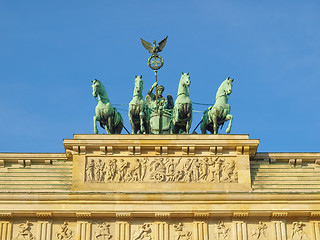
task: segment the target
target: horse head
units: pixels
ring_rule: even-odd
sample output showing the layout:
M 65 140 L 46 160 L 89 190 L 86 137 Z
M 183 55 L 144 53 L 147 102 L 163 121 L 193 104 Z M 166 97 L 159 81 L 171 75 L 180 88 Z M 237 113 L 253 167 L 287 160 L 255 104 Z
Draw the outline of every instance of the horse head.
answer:
M 142 75 L 140 76 L 135 76 L 135 85 L 134 92 L 134 96 L 139 96 L 141 95 L 142 97 L 143 84 Z
M 104 86 L 99 80 L 95 79 L 96 80 L 92 81 L 92 86 L 93 90 L 92 94 L 95 98 L 98 97 L 99 97 L 99 101 L 100 100 L 104 103 L 110 102 L 109 101 L 109 99 L 106 91 Z
M 93 91 L 92 94 L 95 98 L 96 97 L 99 95 L 99 87 L 101 83 L 99 80 L 95 79 L 96 80 L 92 81 L 91 80 L 92 84 Z
M 218 90 L 216 95 L 216 99 L 220 98 L 218 97 L 223 97 L 223 96 L 227 98 L 227 96 L 231 94 L 232 92 L 233 83 L 234 79 L 232 79 L 229 77 L 224 81 L 223 81 Z
M 226 94 L 226 95 L 230 95 L 232 92 L 233 83 L 234 79 L 231 79 L 229 76 L 223 83 L 224 87 L 223 88 Z
M 189 87 L 191 83 L 189 73 L 183 73 L 182 71 L 182 75 L 180 80 L 180 84 L 184 87 Z

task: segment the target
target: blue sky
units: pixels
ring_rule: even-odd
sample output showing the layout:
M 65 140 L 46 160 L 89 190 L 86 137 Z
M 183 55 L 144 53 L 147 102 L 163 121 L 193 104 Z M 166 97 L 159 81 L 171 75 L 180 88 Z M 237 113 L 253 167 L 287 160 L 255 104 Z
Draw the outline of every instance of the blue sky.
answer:
M 154 74 L 146 64 L 149 54 L 141 45 L 139 36 L 148 41 L 159 41 L 168 35 L 167 44 L 162 54 L 165 64 L 158 74 L 158 81 L 166 87 L 165 94 L 176 95 L 181 72 L 189 72 L 191 77 L 190 96 L 192 101 L 213 104 L 217 89 L 222 81 L 229 76 L 235 78 L 233 92 L 230 97 L 231 113 L 234 117 L 232 134 L 249 134 L 251 138 L 261 139 L 258 151 L 269 152 L 319 152 L 320 116 L 320 13 L 320 2 L 287 0 L 279 1 L 207 1 L 111 1 L 103 0 L 87 1 L 81 0 L 31 1 L 1 0 L 0 8 L 0 152 L 64 152 L 63 139 L 72 138 L 74 133 L 84 134 L 93 133 L 93 116 L 96 103 L 92 95 L 91 80 L 97 78 L 105 84 L 111 103 L 129 103 L 132 97 L 135 75 L 143 75 L 144 85 L 144 97 L 154 81 Z M 127 112 L 120 110 L 126 127 L 130 129 Z M 201 118 L 201 113 L 194 113 L 192 130 Z M 205 106 L 193 105 L 194 110 L 205 111 Z M 126 105 L 118 107 L 126 110 Z

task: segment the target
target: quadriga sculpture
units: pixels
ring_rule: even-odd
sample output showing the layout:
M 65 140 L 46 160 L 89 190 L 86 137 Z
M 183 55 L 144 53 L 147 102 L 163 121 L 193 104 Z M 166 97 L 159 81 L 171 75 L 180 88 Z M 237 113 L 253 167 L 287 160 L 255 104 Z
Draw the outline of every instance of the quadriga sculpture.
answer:
M 203 114 L 200 127 L 202 132 L 202 134 L 206 134 L 207 130 L 214 134 L 218 134 L 218 130 L 220 126 L 222 127 L 225 121 L 226 121 L 230 120 L 228 128 L 226 129 L 226 133 L 230 133 L 231 129 L 233 116 L 230 113 L 231 106 L 228 103 L 228 97 L 232 92 L 232 88 L 234 79 L 230 79 L 230 77 L 228 77 L 225 81 L 224 80 L 218 89 L 218 90 L 216 94 L 216 98 L 214 106 L 209 107 Z
M 135 76 L 135 85 L 133 94 L 133 98 L 129 104 L 129 114 L 128 112 L 129 119 L 132 129 L 132 134 L 137 134 L 138 132 L 141 134 L 148 134 L 149 132 L 149 126 L 150 120 L 148 107 L 145 103 L 143 99 L 142 93 L 143 87 L 142 75 L 140 76 Z
M 180 80 L 178 89 L 177 98 L 174 105 L 173 114 L 172 125 L 173 123 L 173 133 L 176 134 L 185 133 L 189 134 L 189 130 L 191 126 L 192 120 L 192 105 L 191 101 L 189 97 L 189 87 L 191 82 L 190 81 L 189 73 L 182 73 Z
M 92 93 L 95 98 L 98 97 L 98 103 L 95 109 L 96 116 L 93 117 L 94 125 L 94 133 L 98 135 L 98 131 L 96 122 L 98 121 L 101 127 L 106 129 L 107 133 L 110 134 L 120 134 L 123 127 L 123 120 L 121 115 L 111 104 L 104 86 L 99 80 L 95 79 L 92 83 L 93 92 Z

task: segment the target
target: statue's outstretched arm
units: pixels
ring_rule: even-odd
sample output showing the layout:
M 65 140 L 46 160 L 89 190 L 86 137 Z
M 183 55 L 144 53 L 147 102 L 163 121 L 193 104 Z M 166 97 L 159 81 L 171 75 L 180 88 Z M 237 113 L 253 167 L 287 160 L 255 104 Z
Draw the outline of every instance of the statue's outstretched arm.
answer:
M 149 95 L 152 94 L 153 89 L 159 84 L 156 82 L 151 86 L 151 87 L 148 92 Z

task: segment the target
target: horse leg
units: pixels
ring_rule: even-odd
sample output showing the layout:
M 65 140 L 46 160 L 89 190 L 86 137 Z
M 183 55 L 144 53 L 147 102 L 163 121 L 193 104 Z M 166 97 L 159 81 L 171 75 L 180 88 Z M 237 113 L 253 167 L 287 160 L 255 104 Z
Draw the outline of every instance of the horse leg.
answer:
M 229 123 L 227 130 L 226 128 L 226 133 L 228 133 L 229 134 L 231 130 L 233 117 L 231 114 L 228 114 L 225 119 L 226 121 L 229 120 L 230 120 Z
M 192 109 L 190 105 L 184 110 L 186 110 L 187 116 L 186 131 L 187 134 L 189 134 L 189 131 L 191 127 L 192 119 Z
M 215 114 L 212 119 L 213 121 L 213 134 L 218 134 L 218 129 L 219 127 L 217 123 L 217 117 Z
M 134 122 L 133 121 L 131 112 L 129 112 L 128 117 L 129 115 L 129 120 L 132 130 L 132 134 L 135 134 L 135 130 L 133 129 L 135 129 Z
M 100 120 L 100 117 L 99 116 L 95 116 L 93 117 L 94 127 L 94 133 L 97 134 L 98 134 L 98 131 L 96 122 Z
M 213 134 L 218 134 L 218 127 L 216 122 L 213 122 Z
M 145 134 L 146 132 L 144 124 L 145 115 L 143 111 L 140 111 L 140 115 L 139 113 L 140 117 L 140 134 Z
M 179 130 L 180 130 L 179 126 L 174 124 L 173 127 L 173 134 L 179 134 Z
M 179 110 L 179 106 L 175 106 L 174 111 L 173 122 L 174 126 L 179 120 L 180 111 Z
M 108 117 L 107 120 L 107 126 L 105 126 L 107 133 L 108 134 L 112 134 L 114 133 L 113 126 L 113 119 L 112 117 Z

